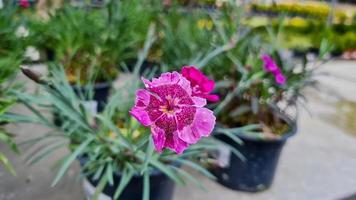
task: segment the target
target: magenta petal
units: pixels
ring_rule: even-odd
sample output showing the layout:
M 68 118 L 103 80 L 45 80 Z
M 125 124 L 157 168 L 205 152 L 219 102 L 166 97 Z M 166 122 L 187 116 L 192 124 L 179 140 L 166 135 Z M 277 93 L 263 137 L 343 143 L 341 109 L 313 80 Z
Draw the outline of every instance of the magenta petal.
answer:
M 150 98 L 150 93 L 146 90 L 142 89 L 138 89 L 136 92 L 136 106 L 141 106 L 139 107 L 147 106 L 149 104 Z
M 193 131 L 191 127 L 192 126 L 187 126 L 185 127 L 181 130 L 180 130 L 178 134 L 179 138 L 186 142 L 190 144 L 194 144 L 199 140 L 201 136 L 199 135 L 197 131 Z
M 213 116 L 213 112 L 205 108 L 197 108 L 195 118 L 192 124 L 188 126 L 186 126 L 181 130 L 178 133 L 179 138 L 188 143 L 189 144 L 195 144 L 202 136 L 206 137 L 210 135 L 214 128 L 216 119 L 214 115 Z
M 156 126 L 152 126 L 151 129 L 152 137 L 155 147 L 156 151 L 161 153 L 163 148 L 164 148 L 165 140 L 165 135 L 164 131 Z
M 189 95 L 193 94 L 192 93 L 192 90 L 190 82 L 185 78 L 182 76 L 181 75 L 179 82 L 178 80 L 178 85 L 182 87 L 188 94 Z
M 195 96 L 197 97 L 192 97 L 193 103 L 194 101 L 194 106 L 198 107 L 202 107 L 206 105 L 207 104 L 206 99 L 199 97 Z
M 211 80 L 209 80 L 205 81 L 202 85 L 202 90 L 207 93 L 211 92 L 214 88 L 215 86 L 215 82 Z
M 181 72 L 182 76 L 188 79 L 190 78 L 190 72 L 189 74 L 190 70 L 190 67 L 188 66 L 183 66 Z
M 180 154 L 189 146 L 187 142 L 183 141 L 182 139 L 178 137 L 178 132 L 176 131 L 169 137 L 171 138 L 166 138 L 165 143 L 165 147 L 166 147 L 174 151 L 178 154 Z
M 197 134 L 201 136 L 209 136 L 212 131 L 213 131 L 215 124 L 216 118 L 211 110 L 210 110 L 206 108 L 197 108 L 194 121 L 193 122 L 192 126 L 192 130 Z
M 281 73 L 276 75 L 275 76 L 275 80 L 278 84 L 282 85 L 285 84 L 286 80 L 286 78 L 284 77 L 285 76 L 281 74 Z
M 208 94 L 210 95 L 206 95 L 206 99 L 211 102 L 217 102 L 221 99 L 220 98 L 218 95 L 212 94 Z
M 280 69 L 278 67 L 274 62 L 272 62 L 270 63 L 265 64 L 265 66 L 266 70 L 270 72 L 274 72 Z
M 144 84 L 146 88 L 150 88 L 152 85 L 152 83 L 148 80 L 143 77 L 141 77 L 141 79 Z
M 130 114 L 138 120 L 142 125 L 147 126 L 151 125 L 153 123 L 150 119 L 148 114 L 144 109 L 137 107 L 133 107 L 130 112 Z
M 194 67 L 190 67 L 189 75 L 189 79 L 190 78 L 198 83 L 203 81 L 203 80 L 205 77 L 199 70 Z
M 153 78 L 152 80 L 152 84 L 156 87 L 161 85 L 172 84 L 176 83 L 180 80 L 181 76 L 178 72 L 168 72 L 161 74 L 161 76 L 157 78 Z
M 148 126 L 152 124 L 153 123 L 150 118 L 149 115 L 145 109 L 149 103 L 150 99 L 150 95 L 147 90 L 142 89 L 140 89 L 136 91 L 136 102 L 135 106 L 131 109 L 130 114 L 133 116 L 141 123 L 145 126 Z

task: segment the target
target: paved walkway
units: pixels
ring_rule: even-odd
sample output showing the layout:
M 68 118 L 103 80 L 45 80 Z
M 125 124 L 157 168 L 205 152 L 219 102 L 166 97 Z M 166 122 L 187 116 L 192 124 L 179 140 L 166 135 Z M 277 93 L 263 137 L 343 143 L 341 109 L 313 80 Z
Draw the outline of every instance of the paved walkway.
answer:
M 274 184 L 269 190 L 258 193 L 246 193 L 229 190 L 199 175 L 200 179 L 206 187 L 207 191 L 200 190 L 190 185 L 176 188 L 174 198 L 176 200 L 212 200 L 223 199 L 228 200 L 232 199 L 247 200 L 251 199 L 272 200 L 327 200 L 342 199 L 356 194 L 356 131 L 352 125 L 356 123 L 356 99 L 356 62 L 346 61 L 333 61 L 324 65 L 323 70 L 333 75 L 333 77 L 320 77 L 321 83 L 319 91 L 311 90 L 306 91 L 309 99 L 307 106 L 313 116 L 302 110 L 300 117 L 298 134 L 289 140 L 282 154 Z M 51 167 L 53 161 L 64 155 L 68 151 L 65 148 L 50 158 L 34 166 L 25 166 L 24 158 L 30 153 L 24 149 L 24 155 L 19 157 L 8 153 L 18 173 L 18 177 L 12 177 L 0 167 L 0 200 L 79 200 L 84 199 L 80 184 L 75 178 L 78 173 L 78 166 L 73 166 L 63 180 L 57 187 L 51 189 L 50 184 L 55 174 Z M 8 128 L 20 132 L 18 139 L 22 140 L 43 133 L 44 129 L 33 125 L 13 125 Z M 0 144 L 0 151 L 7 151 L 4 146 Z M 19 106 L 15 110 L 24 111 Z

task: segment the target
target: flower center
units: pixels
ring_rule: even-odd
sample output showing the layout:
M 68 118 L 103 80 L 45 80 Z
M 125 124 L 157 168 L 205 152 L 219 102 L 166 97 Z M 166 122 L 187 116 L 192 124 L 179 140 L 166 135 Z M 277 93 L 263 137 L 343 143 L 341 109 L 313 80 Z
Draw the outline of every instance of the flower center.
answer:
M 179 100 L 178 98 L 173 98 L 169 95 L 167 95 L 165 99 L 166 100 L 165 105 L 161 105 L 160 107 L 160 111 L 164 113 L 169 115 L 173 115 L 178 108 L 179 110 L 179 108 L 178 104 Z

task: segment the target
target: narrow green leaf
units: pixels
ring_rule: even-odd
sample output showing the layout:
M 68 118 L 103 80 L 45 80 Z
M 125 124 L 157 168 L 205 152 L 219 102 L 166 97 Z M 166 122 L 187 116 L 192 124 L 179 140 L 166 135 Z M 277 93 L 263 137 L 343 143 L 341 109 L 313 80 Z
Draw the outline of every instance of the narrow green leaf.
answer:
M 82 153 L 82 152 L 87 146 L 88 145 L 94 140 L 94 137 L 89 137 L 79 146 L 78 147 L 69 157 L 64 160 L 64 164 L 63 162 L 62 165 L 54 180 L 51 185 L 52 187 L 56 185 L 63 176 L 64 174 L 75 159 L 76 159 L 78 155 Z
M 193 183 L 199 188 L 205 191 L 207 191 L 206 189 L 200 180 L 197 179 L 193 176 L 187 172 L 177 167 L 173 166 L 171 167 L 177 171 L 177 172 L 181 174 L 186 178 Z
M 93 177 L 94 180 L 98 180 L 102 174 L 105 167 L 105 165 L 101 165 L 96 172 Z
M 7 170 L 14 176 L 16 176 L 16 173 L 13 167 L 6 156 L 0 152 L 0 160 L 4 165 Z
M 107 163 L 107 168 L 106 173 L 107 179 L 110 185 L 113 186 L 114 183 L 113 178 L 113 170 L 112 165 L 110 162 L 108 165 Z
M 15 142 L 14 143 L 12 136 L 8 133 L 4 131 L 6 130 L 0 129 L 0 140 L 7 144 L 11 149 L 13 151 L 18 154 L 20 153 L 20 151 L 17 146 Z
M 141 174 L 141 175 L 144 174 L 145 170 L 146 171 L 149 161 L 150 160 L 152 156 L 154 151 L 154 147 L 152 139 L 149 139 L 148 145 L 147 146 L 145 159 L 142 167 Z
M 143 182 L 143 198 L 141 199 L 145 200 L 149 200 L 150 190 L 150 175 L 148 171 L 147 170 L 144 174 L 143 179 L 144 177 Z
M 223 145 L 230 149 L 232 153 L 236 155 L 238 157 L 243 161 L 247 161 L 246 160 L 245 156 L 240 153 L 235 147 L 225 142 L 218 140 L 214 140 L 215 143 L 219 145 Z
M 120 196 L 122 192 L 131 180 L 133 175 L 133 171 L 127 168 L 127 169 L 122 172 L 122 176 L 119 184 L 115 192 L 114 196 L 114 200 L 117 200 Z
M 226 129 L 217 128 L 216 131 L 217 133 L 221 133 L 225 135 L 231 139 L 235 142 L 239 144 L 242 144 L 243 143 L 242 140 L 235 135 L 234 134 L 239 134 L 234 132 L 235 133 L 233 133 L 230 131 Z
M 54 145 L 47 146 L 37 153 L 34 155 L 30 157 L 32 158 L 28 160 L 30 166 L 38 162 L 44 158 L 48 156 L 56 150 L 60 148 L 61 148 L 66 145 L 66 142 L 61 142 L 61 143 Z
M 169 168 L 169 167 L 157 160 L 151 159 L 150 162 L 151 164 L 165 174 L 177 183 L 177 184 L 184 185 L 184 182 L 181 177 Z
M 175 161 L 177 161 L 188 166 L 193 169 L 201 173 L 207 177 L 213 180 L 217 179 L 216 178 L 216 177 L 203 167 L 196 163 L 192 161 L 184 159 L 178 158 L 174 158 L 176 159 L 168 159 L 174 162 Z
M 132 150 L 130 143 L 127 140 L 122 134 L 121 132 L 115 124 L 110 120 L 103 116 L 99 115 L 95 116 L 106 126 L 110 128 L 110 130 L 114 131 L 115 133 L 119 138 L 117 141 L 123 146 L 128 148 Z
M 102 177 L 99 182 L 98 186 L 96 188 L 93 198 L 93 200 L 98 200 L 99 196 L 103 190 L 106 185 L 108 181 L 107 177 L 106 176 L 102 176 Z

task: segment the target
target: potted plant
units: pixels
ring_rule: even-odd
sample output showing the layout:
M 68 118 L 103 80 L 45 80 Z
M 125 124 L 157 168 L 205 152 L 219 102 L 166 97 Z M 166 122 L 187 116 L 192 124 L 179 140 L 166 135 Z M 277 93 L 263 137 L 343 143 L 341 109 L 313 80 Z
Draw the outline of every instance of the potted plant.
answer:
M 14 10 L 7 8 L 9 9 L 0 12 L 0 79 L 0 116 L 5 115 L 8 111 L 16 102 L 16 97 L 12 95 L 11 91 L 20 89 L 20 85 L 13 80 L 19 70 L 19 65 L 21 64 L 23 55 L 22 42 L 21 38 L 16 37 L 15 33 L 18 26 L 17 22 L 10 23 L 14 16 Z M 5 119 L 0 119 L 0 144 L 7 144 L 14 152 L 19 153 L 19 151 L 13 139 L 14 135 L 6 131 L 5 126 L 9 121 Z M 0 163 L 4 165 L 6 169 L 14 175 L 16 174 L 10 162 L 4 154 L 5 153 L 0 152 Z
M 170 69 L 177 70 L 176 67 L 189 64 L 195 66 L 200 64 L 199 62 L 215 49 L 218 44 L 215 44 L 214 37 L 214 25 L 209 13 L 203 10 L 197 10 L 193 12 L 182 11 L 180 6 L 170 7 L 168 12 L 160 12 L 157 18 L 158 22 L 157 31 L 157 40 L 154 44 L 148 58 L 149 61 L 159 63 L 162 69 L 165 70 Z
M 219 165 L 211 169 L 221 184 L 233 189 L 254 192 L 269 188 L 273 180 L 280 153 L 286 141 L 296 133 L 296 119 L 288 111 L 296 107 L 303 97 L 302 89 L 308 86 L 313 86 L 316 82 L 314 78 L 315 67 L 308 67 L 306 58 L 298 64 L 289 58 L 282 57 L 282 50 L 274 30 L 270 28 L 269 32 L 274 42 L 268 44 L 258 35 L 249 32 L 237 42 L 236 46 L 216 59 L 221 63 L 219 71 L 212 67 L 207 69 L 215 78 L 220 86 L 218 90 L 221 97 L 221 102 L 215 106 L 214 112 L 217 117 L 217 126 L 215 130 L 215 137 L 239 150 L 241 155 L 237 156 L 223 149 L 219 152 Z M 230 29 L 236 28 L 236 21 L 232 18 L 223 22 L 227 25 L 219 31 L 223 37 L 228 37 Z M 320 52 L 324 55 L 330 47 L 325 40 L 322 44 Z M 239 130 L 239 126 L 249 126 L 251 130 Z
M 21 116 L 13 113 L 9 116 L 23 121 L 37 123 L 53 128 L 55 132 L 61 132 L 61 135 L 49 133 L 38 138 L 32 138 L 30 143 L 34 143 L 54 137 L 63 137 L 68 140 L 56 140 L 54 144 L 37 151 L 31 159 L 36 162 L 49 155 L 59 148 L 67 145 L 72 152 L 60 160 L 60 167 L 53 183 L 54 186 L 61 178 L 69 167 L 76 159 L 80 160 L 82 176 L 85 180 L 88 197 L 95 199 L 102 195 L 115 199 L 171 199 L 174 183 L 183 184 L 187 179 L 199 185 L 201 184 L 179 166 L 183 164 L 204 174 L 213 179 L 213 176 L 200 165 L 204 156 L 203 152 L 207 149 L 217 149 L 219 141 L 208 137 L 214 128 L 215 118 L 212 111 L 204 107 L 206 100 L 197 93 L 192 92 L 193 83 L 178 72 L 163 73 L 160 77 L 150 80 L 142 79 L 146 89 L 139 89 L 142 83 L 136 75 L 121 88 L 117 90 L 110 99 L 107 106 L 101 114 L 92 114 L 77 97 L 65 78 L 65 74 L 62 68 L 53 67 L 51 71 L 52 75 L 46 78 L 40 77 L 27 68 L 23 69 L 24 73 L 33 80 L 40 84 L 43 90 L 42 95 L 34 95 L 16 92 L 16 96 L 33 112 L 34 116 Z M 60 127 L 56 126 L 36 109 L 48 108 L 49 102 L 65 115 L 67 119 Z M 94 188 L 94 193 L 90 190 Z
M 10 57 L 8 58 L 0 58 L 0 68 L 2 69 L 0 72 L 0 116 L 3 116 L 16 102 L 15 96 L 11 94 L 11 90 L 19 89 L 19 85 L 14 83 L 13 81 L 10 81 L 14 76 L 18 70 L 18 68 L 16 65 L 16 60 Z M 5 119 L 0 119 L 0 144 L 4 143 L 10 147 L 15 153 L 19 154 L 19 150 L 16 144 L 13 139 L 14 135 L 6 131 L 4 126 L 10 121 Z M 17 175 L 13 168 L 10 162 L 7 158 L 4 153 L 0 152 L 0 163 L 4 165 L 5 169 L 6 169 L 14 175 Z M 21 63 L 19 61 L 17 64 Z
M 4 74 L 0 72 L 0 118 L 15 104 L 16 100 L 14 96 L 10 94 L 10 90 L 15 88 L 16 87 L 12 84 L 13 85 L 8 84 L 8 80 L 9 76 L 6 76 L 9 74 Z M 9 146 L 13 152 L 19 154 L 20 152 L 15 142 L 14 141 L 14 135 L 10 133 L 6 130 L 4 126 L 10 121 L 5 119 L 0 119 L 0 144 L 5 144 Z M 6 157 L 4 153 L 0 152 L 0 162 L 11 174 L 16 175 L 16 173 L 7 157 Z
M 150 20 L 148 16 L 144 14 L 143 8 L 138 1 L 132 2 L 117 2 L 113 1 L 104 8 L 78 8 L 70 6 L 65 6 L 56 10 L 56 12 L 47 21 L 39 20 L 34 20 L 32 27 L 34 31 L 32 34 L 35 45 L 45 49 L 52 49 L 54 54 L 54 61 L 63 65 L 69 80 L 79 95 L 82 95 L 89 100 L 91 99 L 97 102 L 98 111 L 102 111 L 108 97 L 112 82 L 118 74 L 120 65 L 124 65 L 131 60 L 135 58 L 137 50 L 142 47 L 149 24 Z M 94 87 L 94 93 L 91 95 L 88 94 L 88 87 Z

